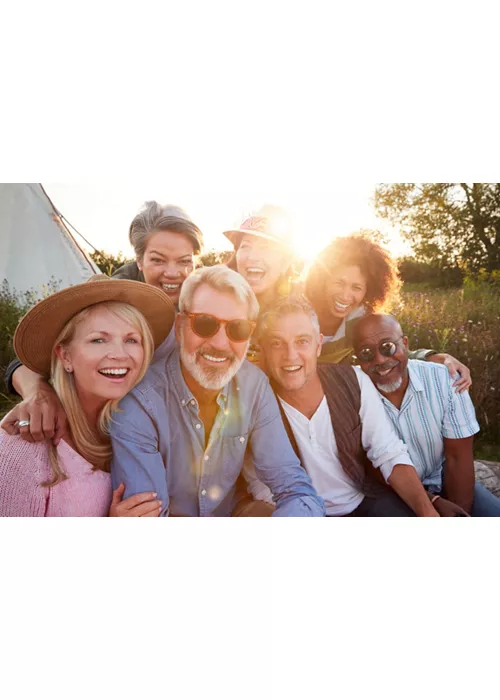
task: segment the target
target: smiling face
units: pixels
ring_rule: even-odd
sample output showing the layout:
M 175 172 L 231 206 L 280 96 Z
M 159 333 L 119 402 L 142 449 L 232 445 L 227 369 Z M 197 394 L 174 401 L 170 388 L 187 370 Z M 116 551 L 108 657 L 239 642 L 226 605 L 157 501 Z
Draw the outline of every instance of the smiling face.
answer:
M 123 319 L 108 309 L 96 306 L 77 323 L 73 336 L 67 345 L 57 347 L 56 352 L 66 370 L 72 372 L 77 393 L 82 403 L 93 403 L 97 401 L 120 400 L 133 387 L 138 378 L 144 363 L 144 350 L 142 336 L 137 326 Z
M 269 373 L 281 389 L 288 392 L 295 391 L 304 388 L 316 373 L 317 359 L 321 352 L 322 337 L 313 324 L 310 317 L 305 312 L 294 312 L 270 320 L 264 335 L 260 341 L 265 355 L 267 369 Z
M 355 328 L 354 341 L 354 350 L 359 359 L 359 363 L 362 369 L 371 379 L 378 390 L 385 394 L 390 394 L 397 391 L 407 384 L 408 378 L 408 340 L 403 334 L 400 326 L 393 317 L 385 315 L 374 315 L 363 318 Z M 374 352 L 373 360 L 363 361 L 360 356 L 361 351 L 366 348 Z M 384 355 L 381 351 L 385 348 L 389 349 L 392 342 L 396 346 L 395 353 L 391 356 Z
M 232 342 L 227 335 L 225 326 L 221 325 L 215 335 L 209 338 L 202 338 L 195 334 L 192 328 L 190 319 L 179 313 L 176 320 L 176 335 L 180 344 L 180 353 L 183 366 L 191 376 L 202 388 L 212 390 L 220 390 L 232 379 L 244 361 L 249 342 Z M 216 309 L 218 318 L 228 321 L 239 319 L 248 319 L 248 306 L 231 294 L 218 291 L 206 284 L 201 284 L 195 291 L 189 310 L 190 313 L 213 315 Z
M 257 236 L 244 234 L 236 254 L 237 271 L 246 279 L 257 296 L 262 295 L 273 289 L 289 266 L 290 260 L 283 245 Z
M 331 274 L 325 285 L 325 294 L 329 312 L 334 318 L 343 319 L 363 302 L 367 292 L 367 285 L 366 280 L 359 267 L 354 265 L 333 269 Z
M 151 234 L 148 238 L 143 259 L 137 262 L 139 268 L 143 273 L 146 282 L 163 290 L 176 306 L 178 302 L 182 283 L 195 267 L 193 243 L 184 234 L 167 231 L 159 231 Z

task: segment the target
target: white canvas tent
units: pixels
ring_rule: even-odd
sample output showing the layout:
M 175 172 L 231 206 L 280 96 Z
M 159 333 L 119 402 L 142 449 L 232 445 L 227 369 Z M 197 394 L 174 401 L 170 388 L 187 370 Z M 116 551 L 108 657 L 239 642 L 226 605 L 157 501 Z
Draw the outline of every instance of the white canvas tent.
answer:
M 0 184 L 0 284 L 6 279 L 11 291 L 21 293 L 33 289 L 40 296 L 51 281 L 60 289 L 86 281 L 92 275 L 100 271 L 61 220 L 60 216 L 42 186 L 36 182 L 26 184 Z

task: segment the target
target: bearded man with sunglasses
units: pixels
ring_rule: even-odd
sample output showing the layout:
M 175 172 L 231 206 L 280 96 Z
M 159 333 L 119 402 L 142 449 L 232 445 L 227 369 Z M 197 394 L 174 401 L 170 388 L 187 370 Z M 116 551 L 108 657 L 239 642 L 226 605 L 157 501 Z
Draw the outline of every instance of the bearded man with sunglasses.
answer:
M 446 368 L 439 364 L 408 359 L 408 340 L 394 316 L 373 313 L 361 319 L 354 332 L 354 348 L 358 363 L 371 380 L 380 394 L 386 414 L 406 446 L 434 506 L 442 516 L 479 516 L 500 517 L 500 500 L 475 481 L 473 453 L 473 435 L 480 431 L 468 391 L 457 392 Z
M 387 419 L 376 391 L 359 368 L 330 364 L 318 364 L 322 343 L 318 317 L 306 297 L 295 296 L 279 300 L 260 320 L 258 334 L 273 388 L 276 392 L 283 421 L 293 447 L 317 491 L 324 501 L 327 515 L 365 517 L 438 516 L 421 483 L 406 449 Z M 256 475 L 250 460 L 246 461 L 244 473 L 250 491 L 256 502 L 272 503 L 273 492 Z
M 187 516 L 228 516 L 232 513 L 237 482 L 248 450 L 260 479 L 271 489 L 275 498 L 277 516 L 321 516 L 325 514 L 324 505 L 293 451 L 282 423 L 276 399 L 266 377 L 262 371 L 244 359 L 259 310 L 255 294 L 244 278 L 224 265 L 196 269 L 182 285 L 175 331 L 179 346 L 174 348 L 166 359 L 153 364 L 143 380 L 121 402 L 111 426 L 113 457 L 111 471 L 113 484 L 125 483 L 125 497 L 146 491 L 155 492 L 162 505 L 162 515 Z

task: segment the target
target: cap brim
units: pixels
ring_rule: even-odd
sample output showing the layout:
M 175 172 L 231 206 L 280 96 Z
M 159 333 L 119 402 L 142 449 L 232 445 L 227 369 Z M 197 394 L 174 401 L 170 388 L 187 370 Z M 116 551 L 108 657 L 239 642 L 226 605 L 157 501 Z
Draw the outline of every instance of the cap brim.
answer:
M 274 236 L 263 233 L 258 231 L 245 229 L 231 229 L 223 232 L 223 235 L 227 237 L 233 244 L 236 248 L 240 245 L 243 235 L 249 235 L 257 237 L 277 243 L 288 249 L 292 248 L 289 242 Z
M 22 319 L 15 332 L 13 342 L 14 348 L 19 359 L 24 365 L 33 371 L 44 376 L 50 376 L 52 350 L 57 338 L 69 320 L 78 313 L 89 306 L 108 301 L 115 301 L 127 303 L 142 313 L 151 328 L 155 349 L 160 345 L 170 332 L 175 318 L 175 309 L 173 303 L 166 294 L 157 288 L 142 282 L 127 280 L 98 280 L 73 286 L 51 295 L 34 306 Z

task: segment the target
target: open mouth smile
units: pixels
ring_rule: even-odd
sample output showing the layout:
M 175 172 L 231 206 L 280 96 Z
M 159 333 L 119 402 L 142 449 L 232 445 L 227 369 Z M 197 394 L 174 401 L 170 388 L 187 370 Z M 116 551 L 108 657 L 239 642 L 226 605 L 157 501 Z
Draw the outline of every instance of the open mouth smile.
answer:
M 400 363 L 396 363 L 387 367 L 386 365 L 384 369 L 380 368 L 376 368 L 376 369 L 372 371 L 372 375 L 376 376 L 374 377 L 384 378 L 388 377 L 392 372 L 398 365 Z
M 119 382 L 125 379 L 129 372 L 129 368 L 105 368 L 98 371 L 101 375 L 114 382 Z
M 263 268 L 257 266 L 254 266 L 246 268 L 246 275 L 248 280 L 257 281 L 261 280 L 265 276 L 266 272 Z
M 223 357 L 218 357 L 211 355 L 207 353 L 202 353 L 201 356 L 206 360 L 214 363 L 221 364 L 229 361 L 231 359 L 227 356 Z

